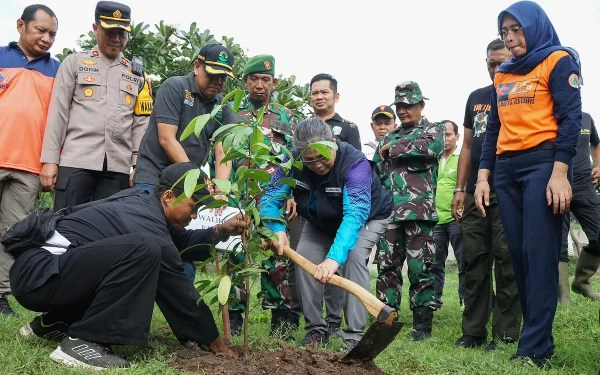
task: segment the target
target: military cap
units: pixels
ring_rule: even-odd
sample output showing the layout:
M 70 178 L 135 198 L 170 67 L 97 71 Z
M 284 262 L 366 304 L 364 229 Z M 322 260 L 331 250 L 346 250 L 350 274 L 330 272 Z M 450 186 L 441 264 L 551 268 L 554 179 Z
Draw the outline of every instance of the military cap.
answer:
M 161 172 L 159 184 L 171 188 L 173 187 L 183 191 L 184 189 L 184 183 L 185 179 L 180 178 L 187 172 L 194 169 L 199 169 L 199 167 L 192 163 L 188 162 L 173 163 L 167 167 Z M 207 188 L 204 187 L 194 192 L 192 196 L 194 199 L 198 200 L 210 194 Z M 200 170 L 199 184 L 204 184 L 204 180 L 205 174 Z M 211 198 L 209 198 L 207 204 Z
M 129 32 L 131 31 L 130 21 L 131 23 L 131 10 L 129 6 L 121 3 L 110 1 L 99 1 L 96 6 L 95 13 L 95 19 L 99 21 L 101 26 L 106 29 L 117 28 L 121 28 Z
M 380 115 L 384 115 L 390 118 L 395 119 L 396 119 L 395 111 L 389 106 L 385 105 L 380 105 L 382 106 L 379 106 L 373 111 L 371 119 L 375 119 L 376 116 Z
M 428 100 L 428 98 L 424 97 L 418 84 L 414 81 L 406 81 L 397 85 L 395 89 L 395 101 L 391 104 L 394 105 L 399 103 L 412 104 L 417 104 L 424 100 Z
M 208 74 L 225 74 L 233 78 L 234 77 L 232 70 L 234 63 L 234 58 L 232 52 L 227 48 L 220 44 L 208 44 L 201 48 L 197 59 L 204 64 L 205 70 Z
M 245 76 L 256 73 L 262 73 L 274 75 L 275 73 L 275 60 L 273 56 L 269 55 L 258 55 L 249 59 L 246 64 L 243 72 L 243 76 Z

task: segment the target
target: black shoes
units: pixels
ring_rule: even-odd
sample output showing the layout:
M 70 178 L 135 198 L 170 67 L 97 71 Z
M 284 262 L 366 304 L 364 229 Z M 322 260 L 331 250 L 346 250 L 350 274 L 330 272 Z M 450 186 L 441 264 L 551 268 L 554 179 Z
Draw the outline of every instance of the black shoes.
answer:
M 477 337 L 465 335 L 462 336 L 455 342 L 454 347 L 473 348 L 480 347 L 486 344 L 486 338 L 482 337 Z
M 321 333 L 318 331 L 308 331 L 304 339 L 300 342 L 300 345 L 305 346 L 321 344 L 328 344 L 329 342 L 329 332 Z
M 109 346 L 105 346 L 100 344 L 70 337 L 66 337 L 50 355 L 51 359 L 57 362 L 76 367 L 95 370 L 103 370 L 109 368 L 126 368 L 130 367 L 130 363 L 116 355 Z
M 19 330 L 19 334 L 23 337 L 28 338 L 34 337 L 34 336 L 42 339 L 60 342 L 67 336 L 67 332 L 68 326 L 64 322 L 44 323 L 43 319 L 45 315 L 41 315 L 34 318 L 32 322 L 24 326 Z
M 338 336 L 340 336 L 340 332 L 339 334 L 340 328 L 340 323 L 336 323 L 330 322 L 329 324 L 328 322 L 328 327 L 329 337 Z
M 237 311 L 229 310 L 229 318 L 231 334 L 233 336 L 237 336 L 241 335 L 242 330 L 243 326 L 243 316 L 241 311 Z
M 12 309 L 8 301 L 7 296 L 6 294 L 2 294 L 1 296 L 0 294 L 0 314 L 1 314 L 9 316 L 17 316 L 16 312 Z
M 280 338 L 285 340 L 289 340 L 293 339 L 292 333 L 299 328 L 299 317 L 295 314 L 287 310 L 278 310 L 272 309 L 271 312 L 270 336 Z

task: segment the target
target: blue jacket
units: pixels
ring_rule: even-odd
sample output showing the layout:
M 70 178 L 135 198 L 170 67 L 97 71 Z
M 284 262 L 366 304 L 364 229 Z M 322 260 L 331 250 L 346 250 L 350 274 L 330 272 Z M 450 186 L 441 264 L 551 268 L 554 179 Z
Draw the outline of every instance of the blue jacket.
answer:
M 344 264 L 350 251 L 354 249 L 361 229 L 367 221 L 385 219 L 390 216 L 392 208 L 392 200 L 372 170 L 364 154 L 345 142 L 338 142 L 335 164 L 327 176 L 318 176 L 306 167 L 301 170 L 293 168 L 290 175 L 297 181 L 292 193 L 297 205 L 296 210 L 306 220 L 330 234 L 336 233 L 334 241 L 327 256 L 337 262 L 340 266 Z M 279 210 L 292 191 L 289 185 L 274 183 L 261 200 L 261 217 L 279 217 Z M 265 220 L 267 227 L 274 232 L 285 231 L 285 226 L 277 221 Z M 271 181 L 276 182 L 286 176 L 281 168 L 275 174 Z

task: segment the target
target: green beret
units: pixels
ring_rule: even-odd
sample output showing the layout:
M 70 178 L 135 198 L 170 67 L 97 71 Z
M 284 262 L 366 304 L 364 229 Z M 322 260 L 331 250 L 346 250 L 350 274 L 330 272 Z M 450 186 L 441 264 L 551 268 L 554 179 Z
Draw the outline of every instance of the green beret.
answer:
M 256 73 L 264 73 L 274 75 L 275 73 L 275 60 L 273 56 L 269 55 L 259 55 L 253 57 L 248 60 L 246 64 L 243 72 L 243 76 L 245 76 Z

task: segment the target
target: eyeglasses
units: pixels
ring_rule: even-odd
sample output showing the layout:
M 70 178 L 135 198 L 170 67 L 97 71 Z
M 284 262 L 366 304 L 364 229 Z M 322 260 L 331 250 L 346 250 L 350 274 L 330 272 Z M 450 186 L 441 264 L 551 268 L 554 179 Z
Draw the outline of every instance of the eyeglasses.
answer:
M 307 160 L 303 158 L 301 158 L 302 163 L 307 164 L 311 164 L 322 163 L 326 162 L 327 159 L 323 156 L 320 157 L 315 159 L 309 160 Z
M 519 35 L 523 30 L 522 26 L 515 25 L 513 26 L 512 26 L 508 29 L 502 29 L 500 34 L 498 34 L 501 40 L 503 40 L 510 35 L 515 36 Z

